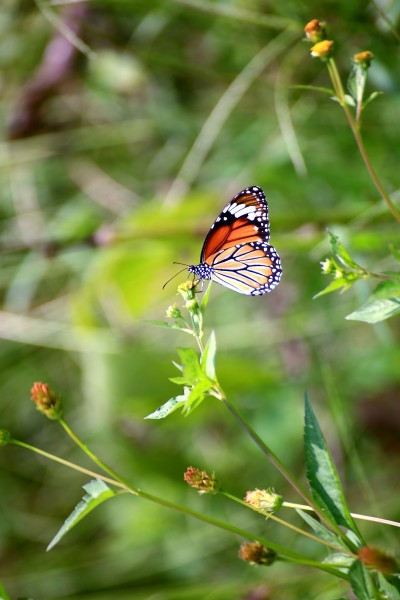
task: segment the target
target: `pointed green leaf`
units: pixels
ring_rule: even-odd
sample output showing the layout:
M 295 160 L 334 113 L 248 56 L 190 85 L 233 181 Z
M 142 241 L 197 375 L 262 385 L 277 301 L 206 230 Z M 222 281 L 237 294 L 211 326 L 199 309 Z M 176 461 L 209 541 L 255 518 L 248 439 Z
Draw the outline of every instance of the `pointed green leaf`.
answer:
M 115 495 L 115 492 L 108 487 L 102 480 L 96 479 L 85 485 L 83 487 L 87 493 L 75 508 L 73 512 L 68 516 L 63 525 L 47 547 L 47 551 L 53 548 L 69 530 L 100 504 L 107 500 Z
M 370 94 L 370 96 L 364 101 L 363 105 L 363 109 L 370 103 L 376 99 L 378 97 L 384 93 L 383 91 L 375 91 Z
M 351 286 L 355 281 L 351 282 L 347 281 L 344 277 L 340 277 L 336 279 L 335 279 L 325 288 L 321 291 L 312 297 L 315 299 L 324 295 L 332 292 L 338 289 L 343 288 L 342 292 L 341 293 L 345 291 L 351 287 Z
M 348 106 L 355 107 L 356 105 L 356 103 L 354 99 L 351 95 L 347 94 L 345 94 L 344 97 L 345 101 Z
M 353 260 L 340 241 L 339 238 L 330 232 L 328 232 L 330 236 L 330 242 L 332 250 L 334 254 L 342 263 L 345 266 L 356 271 L 364 272 L 365 270 Z
M 348 550 L 348 548 L 341 539 L 328 529 L 319 521 L 311 515 L 306 512 L 296 508 L 296 511 L 300 516 L 313 530 L 317 535 L 321 539 L 335 545 L 339 548 L 344 548 L 342 549 Z
M 370 296 L 366 302 L 358 309 L 347 316 L 346 319 L 351 320 L 357 320 L 369 323 L 376 323 L 389 318 L 400 313 L 400 281 L 387 281 L 378 285 L 374 292 Z
M 364 565 L 359 560 L 355 560 L 349 570 L 349 580 L 353 591 L 356 597 L 360 600 L 373 600 L 376 596 L 374 593 L 374 588 L 370 578 L 370 574 Z
M 205 373 L 210 380 L 214 382 L 216 374 L 215 367 L 216 345 L 216 341 L 214 331 L 212 331 L 210 335 L 209 339 L 205 347 L 202 358 L 202 368 Z
M 186 394 L 180 395 L 170 399 L 156 410 L 152 413 L 146 416 L 145 419 L 162 419 L 166 417 L 184 404 L 187 401 L 188 393 Z
M 171 323 L 163 321 L 153 320 L 146 320 L 142 322 L 144 322 L 151 325 L 163 328 L 178 330 L 187 332 L 192 333 L 185 325 L 185 324 L 180 325 L 179 323 Z
M 336 523 L 357 532 L 357 528 L 348 509 L 342 489 L 337 471 L 330 453 L 307 395 L 305 396 L 305 422 L 304 437 L 306 460 L 307 476 L 314 500 L 319 507 Z
M 363 97 L 366 83 L 367 75 L 367 69 L 363 66 L 359 64 L 354 64 L 349 76 L 347 84 L 348 89 L 350 93 L 355 100 L 357 104 L 361 104 Z
M 212 387 L 212 382 L 208 380 L 202 380 L 193 386 L 190 392 L 183 410 L 183 412 L 187 415 L 194 411 L 208 395 L 206 392 Z

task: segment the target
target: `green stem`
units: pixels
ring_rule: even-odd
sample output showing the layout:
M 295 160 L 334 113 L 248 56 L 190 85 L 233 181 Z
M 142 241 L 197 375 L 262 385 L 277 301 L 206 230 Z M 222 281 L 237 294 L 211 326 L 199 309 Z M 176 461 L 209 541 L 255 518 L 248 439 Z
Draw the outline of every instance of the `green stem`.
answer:
M 239 413 L 233 405 L 224 397 L 221 398 L 225 405 L 234 417 L 263 453 L 294 489 L 305 501 L 312 509 L 326 526 L 333 531 L 349 546 L 349 540 L 345 534 L 336 523 L 328 519 L 313 501 L 311 497 L 305 492 L 299 482 L 288 471 L 273 452 L 258 435 Z
M 99 474 L 53 455 L 33 446 L 15 439 L 11 439 L 10 442 L 23 448 L 27 449 L 74 470 L 81 472 L 102 480 L 159 505 L 181 513 L 196 519 L 210 524 L 246 539 L 257 541 L 286 557 L 295 563 L 314 567 L 347 580 L 347 577 L 333 566 L 306 559 L 302 555 L 254 534 L 214 518 L 148 493 L 144 491 L 122 482 L 118 475 L 118 480 L 114 480 Z
M 220 488 L 220 493 L 232 500 L 242 505 L 247 507 L 269 519 L 270 519 L 292 530 L 301 535 L 313 540 L 315 542 L 320 543 L 332 549 L 337 552 L 346 553 L 355 558 L 357 557 L 349 550 L 345 550 L 343 547 L 339 547 L 313 535 L 283 520 L 276 516 L 272 513 L 259 509 L 221 489 Z M 309 508 L 311 507 L 307 507 L 308 510 L 313 510 Z
M 370 161 L 362 139 L 360 131 L 350 112 L 345 100 L 345 94 L 340 76 L 335 62 L 333 58 L 330 58 L 327 63 L 328 69 L 336 95 L 344 111 L 361 155 L 370 176 L 377 190 L 386 203 L 389 209 L 396 220 L 400 225 L 400 215 L 380 181 Z
M 130 484 L 119 475 L 110 467 L 101 460 L 97 455 L 93 453 L 85 443 L 76 435 L 63 418 L 59 419 L 59 421 L 62 426 L 71 438 L 91 460 L 107 473 L 110 475 L 116 480 L 123 484 L 128 488 L 130 488 Z

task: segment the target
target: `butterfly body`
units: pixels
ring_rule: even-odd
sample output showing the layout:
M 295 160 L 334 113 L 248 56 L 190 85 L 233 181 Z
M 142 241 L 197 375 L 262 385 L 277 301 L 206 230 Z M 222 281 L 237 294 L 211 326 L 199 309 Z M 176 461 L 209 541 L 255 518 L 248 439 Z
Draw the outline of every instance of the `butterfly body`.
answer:
M 199 264 L 189 266 L 188 271 L 202 280 L 212 280 L 239 293 L 250 295 L 261 295 L 272 290 L 279 283 L 282 270 L 279 256 L 274 247 L 268 243 L 270 235 L 268 213 L 268 207 L 265 195 L 261 188 L 257 186 L 252 186 L 241 191 L 226 205 L 211 227 L 204 241 Z

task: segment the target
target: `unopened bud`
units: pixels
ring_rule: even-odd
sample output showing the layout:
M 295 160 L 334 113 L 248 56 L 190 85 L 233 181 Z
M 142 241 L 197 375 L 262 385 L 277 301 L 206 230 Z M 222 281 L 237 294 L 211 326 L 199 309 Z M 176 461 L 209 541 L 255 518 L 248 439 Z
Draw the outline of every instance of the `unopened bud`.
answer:
M 376 570 L 386 574 L 390 574 L 395 572 L 399 569 L 395 559 L 389 554 L 379 549 L 369 546 L 364 546 L 358 550 L 358 556 L 362 563 L 363 563 L 368 567 Z
M 7 430 L 1 429 L 0 430 L 0 447 L 3 446 L 7 445 L 11 440 L 11 435 Z
M 366 69 L 368 69 L 374 57 L 373 53 L 369 51 L 365 51 L 355 54 L 353 59 L 355 63 L 360 65 Z
M 283 502 L 283 498 L 279 495 L 274 492 L 273 489 L 270 488 L 266 490 L 261 490 L 257 489 L 247 492 L 244 501 L 251 506 L 264 513 L 265 514 L 271 514 L 281 508 Z
M 184 480 L 192 487 L 198 490 L 200 494 L 209 493 L 216 493 L 217 483 L 214 473 L 210 476 L 203 470 L 193 467 L 189 467 L 186 471 L 184 475 Z
M 325 29 L 325 23 L 321 22 L 317 19 L 313 19 L 304 27 L 304 31 L 307 39 L 314 44 L 323 40 L 326 34 Z
M 45 383 L 37 382 L 33 384 L 31 391 L 31 398 L 38 410 L 50 419 L 58 420 L 62 417 L 63 411 L 61 402 L 57 394 Z
M 181 313 L 178 307 L 177 307 L 176 304 L 169 306 L 166 311 L 166 316 L 167 318 L 176 319 L 181 319 L 183 318 Z
M 239 553 L 239 557 L 243 560 L 251 564 L 258 565 L 263 565 L 267 566 L 272 564 L 276 558 L 276 552 L 266 547 L 259 542 L 243 542 L 240 547 Z

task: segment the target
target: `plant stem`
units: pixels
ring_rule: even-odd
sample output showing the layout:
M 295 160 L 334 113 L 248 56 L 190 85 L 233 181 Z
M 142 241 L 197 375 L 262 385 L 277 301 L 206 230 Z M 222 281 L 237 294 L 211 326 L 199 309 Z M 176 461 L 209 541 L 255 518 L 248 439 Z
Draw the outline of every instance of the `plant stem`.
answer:
M 272 513 L 267 512 L 257 508 L 221 489 L 220 488 L 220 493 L 232 500 L 247 507 L 269 519 L 270 519 L 292 530 L 301 535 L 313 540 L 315 542 L 320 543 L 338 552 L 342 553 L 346 553 L 355 558 L 355 555 L 349 550 L 339 547 L 313 535 L 283 520 L 276 516 Z M 313 510 L 309 508 L 311 507 L 307 507 L 308 510 Z
M 211 517 L 151 494 L 127 484 L 123 483 L 118 475 L 118 480 L 114 480 L 79 466 L 21 441 L 12 438 L 10 442 L 23 448 L 27 449 L 74 470 L 81 472 L 102 480 L 152 502 L 180 513 L 215 526 L 246 539 L 257 541 L 270 548 L 279 554 L 288 558 L 292 562 L 317 568 L 347 580 L 347 576 L 339 571 L 336 567 L 306 559 L 302 555 L 252 533 Z
M 330 76 L 337 98 L 344 111 L 361 155 L 365 165 L 372 180 L 381 197 L 383 198 L 392 214 L 398 223 L 400 224 L 400 214 L 392 202 L 389 196 L 385 190 L 370 161 L 362 139 L 360 131 L 346 103 L 345 94 L 340 76 L 335 62 L 333 58 L 329 58 L 327 65 Z
M 358 514 L 354 513 L 350 513 L 352 517 L 356 519 L 369 521 L 374 522 L 381 524 L 392 525 L 390 526 L 400 527 L 400 522 L 395 521 L 371 516 Z M 282 507 L 299 509 L 307 511 L 313 511 L 313 509 L 309 506 L 284 501 L 282 504 Z
M 94 454 L 82 440 L 76 435 L 63 418 L 59 419 L 59 421 L 62 426 L 71 438 L 91 460 L 107 473 L 115 479 L 123 484 L 128 488 L 131 488 L 130 484 L 119 475 L 110 467 L 103 462 L 98 456 Z

